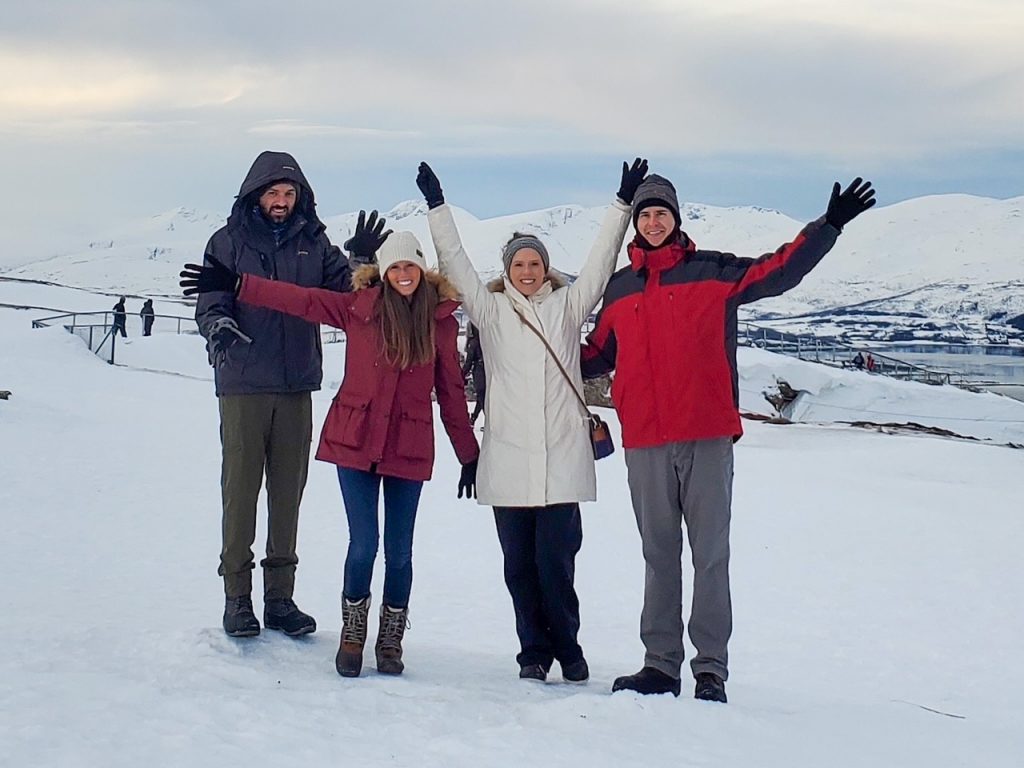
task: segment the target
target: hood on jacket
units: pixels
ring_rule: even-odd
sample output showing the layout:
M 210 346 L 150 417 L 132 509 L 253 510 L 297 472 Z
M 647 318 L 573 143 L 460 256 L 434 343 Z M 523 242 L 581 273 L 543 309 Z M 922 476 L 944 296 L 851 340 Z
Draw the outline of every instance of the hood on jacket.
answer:
M 545 277 L 551 284 L 553 291 L 567 286 L 568 282 L 559 272 L 549 269 Z M 494 293 L 501 293 L 506 291 L 505 275 L 501 275 L 491 280 L 486 286 L 488 290 Z
M 352 276 L 352 291 L 358 291 L 383 284 L 379 269 L 377 264 L 364 264 L 354 270 Z M 459 301 L 459 295 L 453 284 L 435 270 L 424 270 L 424 279 L 436 287 L 440 301 Z
M 678 262 L 687 254 L 696 251 L 696 245 L 685 232 L 680 231 L 677 237 L 655 248 L 651 248 L 638 233 L 627 249 L 628 256 L 632 270 L 637 272 L 643 269 L 659 271 Z
M 299 193 L 293 216 L 300 215 L 305 218 L 307 226 L 312 227 L 311 234 L 324 230 L 325 226 L 319 219 L 315 211 L 315 196 L 297 161 L 289 153 L 264 151 L 256 158 L 242 183 L 229 217 L 228 222 L 240 223 L 245 214 L 258 202 L 256 196 L 262 188 L 273 182 L 285 180 L 293 183 L 297 186 Z

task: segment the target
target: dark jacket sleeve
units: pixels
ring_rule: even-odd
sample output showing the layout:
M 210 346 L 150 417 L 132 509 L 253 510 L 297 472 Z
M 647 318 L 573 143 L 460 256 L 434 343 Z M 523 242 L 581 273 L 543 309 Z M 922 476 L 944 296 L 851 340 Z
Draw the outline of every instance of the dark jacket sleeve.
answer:
M 736 283 L 730 294 L 742 304 L 781 294 L 796 286 L 820 261 L 833 246 L 840 231 L 826 222 L 823 217 L 806 226 L 794 240 L 773 252 L 754 259 L 736 257 L 730 254 L 720 254 L 722 272 Z
M 323 258 L 323 277 L 322 288 L 339 292 L 352 291 L 351 275 L 352 271 L 348 259 L 338 246 L 331 245 L 326 235 L 322 235 L 323 245 L 325 250 Z
M 218 318 L 229 317 L 235 320 L 235 297 L 231 291 L 218 291 L 200 294 L 197 301 L 195 317 L 200 333 L 209 340 L 209 328 Z M 230 238 L 218 231 L 208 242 L 204 255 L 204 266 L 210 266 L 214 260 L 233 271 L 237 271 L 236 263 Z
M 474 336 L 467 342 L 466 349 L 466 355 L 461 370 L 464 378 L 470 373 L 475 365 L 481 361 L 482 355 L 481 347 L 478 336 Z
M 467 402 L 465 397 L 464 382 L 460 367 L 457 346 L 458 323 L 452 316 L 438 320 L 436 331 L 437 355 L 435 362 L 435 388 L 442 421 L 460 463 L 465 464 L 479 457 L 479 447 L 469 419 Z
M 594 330 L 587 337 L 585 342 L 581 347 L 581 370 L 583 378 L 596 378 L 609 373 L 616 368 L 617 341 L 608 312 L 608 290 L 607 287 L 601 309 L 597 316 Z
M 315 323 L 319 323 L 338 328 L 345 329 L 347 325 L 352 297 L 332 290 L 305 287 L 281 281 L 267 279 L 251 274 L 243 274 L 237 301 L 274 310 Z

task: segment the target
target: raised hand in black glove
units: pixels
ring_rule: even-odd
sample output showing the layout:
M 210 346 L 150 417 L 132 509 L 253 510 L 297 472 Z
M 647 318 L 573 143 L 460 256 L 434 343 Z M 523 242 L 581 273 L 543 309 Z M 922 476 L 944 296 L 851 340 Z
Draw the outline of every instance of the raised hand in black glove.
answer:
M 227 291 L 236 292 L 240 281 L 239 275 L 226 267 L 218 261 L 212 258 L 208 259 L 210 266 L 202 266 L 194 264 L 185 264 L 183 270 L 178 274 L 182 279 L 178 284 L 184 289 L 182 293 L 186 296 L 217 291 Z
M 648 171 L 648 163 L 646 159 L 636 158 L 630 167 L 623 161 L 620 187 L 617 194 L 618 198 L 628 205 L 632 204 L 635 193 L 637 189 L 644 179 Z
M 354 233 L 344 244 L 344 249 L 351 253 L 353 262 L 364 264 L 371 264 L 375 262 L 377 251 L 393 230 L 384 231 L 385 221 L 384 217 L 378 218 L 378 212 L 373 210 L 367 219 L 365 211 L 360 210 Z
M 416 182 L 428 205 L 429 210 L 438 207 L 445 202 L 442 189 L 439 180 L 436 175 L 427 163 L 421 162 L 419 166 Z
M 856 177 L 846 189 L 840 192 L 840 184 L 835 182 L 825 217 L 827 222 L 840 230 L 853 219 L 874 205 L 876 201 L 874 198 L 875 192 L 870 182 L 862 182 L 862 178 Z
M 475 459 L 462 465 L 461 475 L 458 485 L 458 498 L 462 498 L 464 491 L 466 498 L 476 498 L 476 479 L 478 459 Z

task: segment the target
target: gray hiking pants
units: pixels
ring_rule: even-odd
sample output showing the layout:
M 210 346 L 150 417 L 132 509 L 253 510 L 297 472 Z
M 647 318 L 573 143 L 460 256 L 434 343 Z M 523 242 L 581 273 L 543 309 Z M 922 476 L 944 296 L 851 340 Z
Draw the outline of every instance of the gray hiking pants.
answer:
M 254 558 L 252 550 L 257 526 L 257 501 L 265 471 L 268 502 L 268 532 L 265 558 L 260 563 L 264 570 L 264 595 L 268 598 L 289 598 L 293 596 L 299 504 L 307 478 L 312 429 L 311 393 L 226 395 L 219 397 L 222 450 L 222 549 L 218 573 L 223 576 L 226 597 L 250 595 Z
M 682 526 L 685 521 L 695 575 L 688 635 L 697 652 L 691 663 L 692 674 L 711 672 L 727 680 L 728 642 L 733 628 L 728 568 L 733 466 L 733 440 L 728 438 L 672 443 L 652 448 L 626 449 L 625 456 L 632 502 L 641 536 L 646 569 L 644 602 L 641 620 L 641 638 L 646 650 L 644 663 L 678 679 L 684 658 L 682 604 Z

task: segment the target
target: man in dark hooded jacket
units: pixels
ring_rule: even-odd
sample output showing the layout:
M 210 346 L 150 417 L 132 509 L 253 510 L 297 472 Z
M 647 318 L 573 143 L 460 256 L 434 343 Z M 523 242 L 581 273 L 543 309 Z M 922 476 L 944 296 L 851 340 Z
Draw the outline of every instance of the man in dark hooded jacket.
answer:
M 251 593 L 257 500 L 266 468 L 269 517 L 265 559 L 261 561 L 264 578 L 264 624 L 292 636 L 315 632 L 315 619 L 299 610 L 293 601 L 298 511 L 306 479 L 312 431 L 311 392 L 320 389 L 322 355 L 318 326 L 298 318 L 236 302 L 233 292 L 202 293 L 197 302 L 196 318 L 214 368 L 221 423 L 223 534 L 219 573 L 223 577 L 226 599 L 223 627 L 229 636 L 253 636 L 261 630 L 252 608 Z M 313 192 L 295 159 L 287 153 L 263 152 L 258 156 L 242 184 L 226 225 L 212 235 L 205 252 L 205 265 L 215 260 L 234 272 L 251 274 L 304 286 L 350 291 L 350 265 L 340 250 L 329 242 L 323 223 L 317 218 Z

